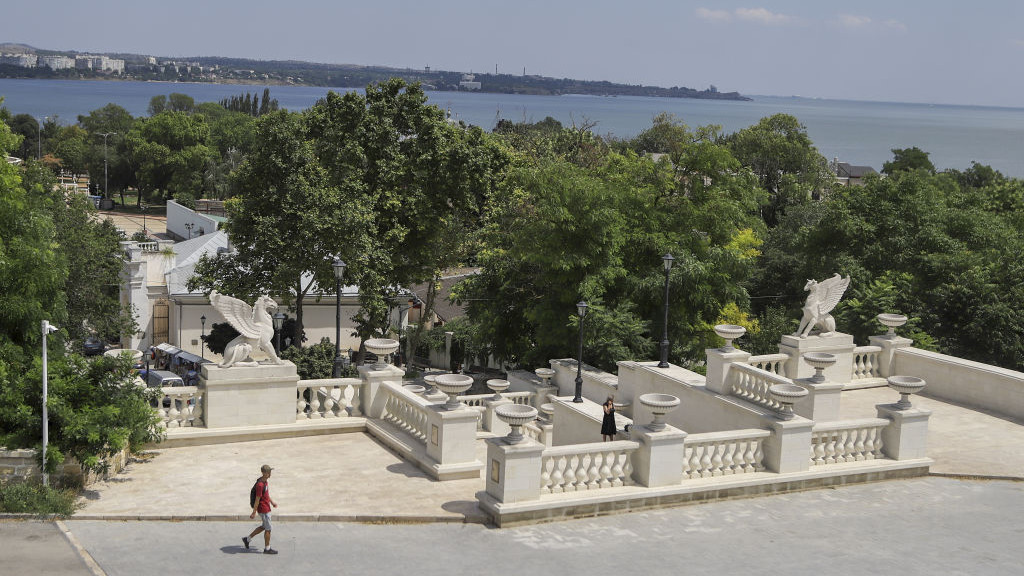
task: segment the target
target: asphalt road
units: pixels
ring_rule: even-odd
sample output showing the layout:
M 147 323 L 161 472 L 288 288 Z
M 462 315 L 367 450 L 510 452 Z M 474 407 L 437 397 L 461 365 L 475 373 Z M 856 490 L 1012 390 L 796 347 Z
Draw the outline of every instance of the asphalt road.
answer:
M 173 575 L 350 574 L 356 575 L 545 574 L 746 574 L 784 572 L 788 576 L 830 574 L 922 574 L 1021 574 L 1024 569 L 1024 525 L 1019 516 L 1024 507 L 1024 482 L 960 480 L 928 477 L 696 505 L 648 512 L 502 529 L 473 524 L 391 525 L 277 522 L 272 545 L 281 552 L 276 557 L 242 549 L 241 539 L 255 523 L 244 522 L 140 522 L 66 521 L 70 529 L 108 576 L 147 574 Z M 43 558 L 8 562 L 10 532 L 0 532 L 4 552 L 0 574 L 58 573 L 43 569 Z

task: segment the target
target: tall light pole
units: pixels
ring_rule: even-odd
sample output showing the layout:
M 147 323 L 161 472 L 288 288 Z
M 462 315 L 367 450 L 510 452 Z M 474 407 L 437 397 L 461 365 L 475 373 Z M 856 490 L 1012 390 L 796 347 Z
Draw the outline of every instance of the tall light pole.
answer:
M 574 403 L 583 403 L 582 392 L 582 364 L 583 342 L 583 322 L 587 312 L 588 306 L 587 302 L 581 301 L 576 304 L 579 320 L 579 344 L 577 360 L 577 373 L 575 381 L 575 395 L 573 399 Z
M 108 182 L 108 173 L 107 150 L 107 137 L 113 135 L 117 135 L 116 131 L 97 134 L 104 137 L 104 197 L 105 199 L 109 197 Z
M 48 374 L 47 345 L 48 335 L 58 330 L 56 326 L 51 325 L 47 320 L 43 320 L 41 324 L 42 330 L 42 420 L 43 424 L 42 437 L 42 466 L 43 482 L 44 486 L 48 486 L 47 458 L 48 436 L 48 409 L 47 405 L 48 395 Z
M 665 274 L 664 297 L 664 308 L 663 337 L 661 343 L 661 356 L 658 368 L 669 368 L 668 357 L 669 350 L 668 329 L 669 299 L 669 287 L 670 271 L 674 261 L 674 257 L 670 253 L 666 253 L 662 258 L 664 265 Z
M 346 268 L 346 263 L 336 256 L 332 263 L 332 267 L 336 281 L 336 336 L 335 340 L 336 350 L 336 355 L 334 359 L 332 375 L 333 378 L 340 378 L 343 370 L 343 360 L 340 352 L 341 314 L 342 279 Z
M 192 239 L 192 230 L 194 226 L 194 223 L 190 222 L 184 225 L 188 232 L 188 239 Z
M 146 214 L 149 206 L 145 203 L 141 203 L 140 208 L 143 215 L 144 220 L 143 233 L 148 236 L 148 233 L 146 225 Z
M 37 160 L 41 160 L 41 130 L 43 122 L 49 118 L 44 116 L 42 120 L 37 121 Z
M 200 319 L 202 328 L 201 341 L 200 339 L 201 347 L 201 359 L 205 360 L 205 326 L 206 318 L 203 314 Z
M 281 352 L 281 332 L 286 316 L 284 313 L 279 312 L 274 314 L 272 318 L 274 327 L 277 334 L 276 343 L 277 353 L 280 354 Z

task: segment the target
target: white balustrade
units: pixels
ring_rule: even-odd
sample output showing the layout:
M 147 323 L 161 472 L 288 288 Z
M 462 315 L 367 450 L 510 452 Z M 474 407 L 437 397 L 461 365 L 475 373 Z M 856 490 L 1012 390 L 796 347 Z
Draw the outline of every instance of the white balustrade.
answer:
M 140 242 L 136 244 L 142 252 L 149 253 L 155 253 L 161 251 L 157 242 Z
M 545 449 L 542 454 L 541 471 L 541 492 L 545 494 L 591 490 L 624 486 L 632 483 L 631 476 L 633 471 L 632 456 L 638 446 L 637 442 L 627 441 L 608 442 L 572 445 Z
M 692 434 L 686 437 L 684 446 L 683 477 L 689 479 L 759 472 L 764 470 L 763 460 L 764 456 L 763 443 L 772 433 L 767 430 L 750 429 L 698 434 Z
M 297 421 L 344 417 L 349 415 L 358 416 L 362 381 L 357 378 L 333 378 L 329 379 L 300 380 L 297 384 L 296 415 Z
M 501 397 L 506 400 L 511 400 L 514 404 L 527 405 L 531 405 L 536 392 L 526 391 L 521 392 L 510 392 L 502 393 Z M 475 407 L 482 407 L 486 401 L 494 399 L 495 394 L 480 394 L 476 395 L 459 396 L 458 400 L 468 406 Z
M 853 352 L 853 364 L 851 380 L 856 380 L 872 378 L 881 378 L 883 377 L 879 370 L 881 347 L 875 346 L 857 346 Z
M 168 428 L 193 427 L 203 427 L 203 395 L 201 390 L 194 386 L 186 386 L 182 387 L 168 387 L 160 388 L 156 396 L 155 408 L 164 426 Z
M 811 466 L 860 461 L 882 458 L 882 430 L 890 424 L 890 420 L 879 418 L 862 419 L 815 424 L 812 430 L 812 442 L 810 450 Z
M 485 401 L 494 399 L 494 394 L 479 394 L 475 395 L 468 395 L 458 396 L 458 400 L 467 406 L 472 407 L 483 407 Z
M 779 354 L 769 354 L 750 357 L 747 362 L 750 366 L 785 377 L 785 363 L 790 359 L 788 354 L 777 353 Z
M 770 396 L 769 389 L 772 385 L 781 384 L 794 384 L 791 380 L 780 375 L 745 364 L 736 363 L 731 365 L 729 376 L 731 386 L 729 391 L 732 395 L 747 401 L 774 410 L 781 410 L 781 405 Z
M 384 407 L 380 418 L 409 434 L 421 443 L 426 444 L 428 436 L 428 416 L 426 408 L 421 404 L 422 399 L 400 387 L 393 387 L 386 383 L 379 390 L 386 395 Z

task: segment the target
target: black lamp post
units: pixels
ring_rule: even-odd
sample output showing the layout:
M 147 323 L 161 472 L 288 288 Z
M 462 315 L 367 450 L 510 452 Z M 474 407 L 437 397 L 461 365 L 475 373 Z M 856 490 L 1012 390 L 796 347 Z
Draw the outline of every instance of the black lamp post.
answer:
M 340 302 L 342 293 L 342 286 L 341 282 L 347 265 L 339 258 L 335 257 L 333 261 L 332 266 L 336 282 L 336 336 L 335 340 L 336 348 L 336 355 L 334 360 L 332 377 L 336 378 L 340 378 L 344 367 L 344 363 L 340 351 L 340 342 L 341 306 Z
M 277 333 L 276 344 L 277 353 L 280 354 L 281 352 L 281 330 L 286 319 L 286 315 L 280 312 L 274 314 L 272 318 L 274 327 Z
M 206 318 L 203 314 L 200 319 L 202 327 L 201 344 L 201 359 L 205 359 L 205 326 Z
M 107 137 L 118 134 L 115 132 L 107 132 L 105 133 L 99 133 L 98 136 L 103 136 L 104 140 L 104 199 L 109 198 L 108 181 L 107 154 Z
M 663 337 L 661 343 L 661 358 L 658 367 L 663 368 L 669 367 L 668 358 L 669 347 L 668 332 L 669 296 L 669 283 L 670 273 L 674 260 L 673 256 L 667 252 L 663 257 L 664 268 L 665 272 L 664 301 L 664 310 Z
M 582 392 L 582 365 L 583 343 L 583 322 L 587 312 L 588 306 L 586 302 L 581 301 L 576 304 L 579 318 L 579 344 L 577 362 L 577 373 L 575 381 L 575 395 L 573 399 L 574 403 L 583 403 Z
M 188 232 L 188 239 L 192 239 L 192 230 L 194 226 L 194 223 L 189 222 L 184 225 Z

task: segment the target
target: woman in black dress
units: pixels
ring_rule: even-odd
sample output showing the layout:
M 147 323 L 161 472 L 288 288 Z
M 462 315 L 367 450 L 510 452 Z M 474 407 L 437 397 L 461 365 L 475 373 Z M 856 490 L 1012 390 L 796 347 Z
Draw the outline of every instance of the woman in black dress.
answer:
M 603 406 L 604 415 L 602 422 L 601 433 L 603 437 L 603 441 L 613 441 L 616 433 L 617 433 L 615 421 L 615 408 L 613 402 L 613 397 L 609 396 Z

